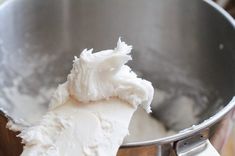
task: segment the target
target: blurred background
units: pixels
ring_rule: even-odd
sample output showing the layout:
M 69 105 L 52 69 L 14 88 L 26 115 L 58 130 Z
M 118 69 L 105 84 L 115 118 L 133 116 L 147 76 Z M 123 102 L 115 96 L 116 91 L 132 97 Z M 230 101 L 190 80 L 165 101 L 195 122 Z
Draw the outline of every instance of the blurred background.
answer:
M 235 16 L 235 0 L 213 0 L 216 2 L 221 6 L 227 10 L 234 18 Z

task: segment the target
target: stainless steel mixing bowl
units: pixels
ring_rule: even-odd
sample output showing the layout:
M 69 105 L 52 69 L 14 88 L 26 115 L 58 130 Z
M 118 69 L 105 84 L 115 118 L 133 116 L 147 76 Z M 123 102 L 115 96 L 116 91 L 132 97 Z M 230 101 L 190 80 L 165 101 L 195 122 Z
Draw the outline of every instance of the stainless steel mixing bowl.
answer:
M 24 121 L 26 126 L 39 118 L 47 108 L 49 97 L 58 84 L 64 82 L 71 68 L 71 63 L 74 55 L 78 55 L 85 48 L 94 48 L 96 51 L 113 47 L 120 35 L 124 41 L 133 45 L 133 61 L 129 64 L 143 77 L 151 81 L 156 89 L 156 98 L 152 103 L 153 110 L 152 117 L 164 123 L 166 128 L 180 131 L 178 134 L 161 138 L 137 138 L 124 144 L 119 151 L 119 155 L 156 155 L 160 156 L 167 155 L 194 155 L 198 153 L 210 151 L 216 153 L 212 148 L 210 140 L 217 150 L 221 149 L 221 138 L 225 137 L 234 109 L 235 103 L 231 101 L 235 91 L 235 22 L 227 13 L 211 1 L 186 0 L 65 0 L 9 0 L 0 7 L 0 109 L 15 122 Z M 162 100 L 158 100 L 158 93 L 164 96 Z M 29 107 L 36 111 L 30 112 L 26 111 Z M 9 151 L 4 156 L 12 156 Z M 0 148 L 5 148 L 2 142 Z

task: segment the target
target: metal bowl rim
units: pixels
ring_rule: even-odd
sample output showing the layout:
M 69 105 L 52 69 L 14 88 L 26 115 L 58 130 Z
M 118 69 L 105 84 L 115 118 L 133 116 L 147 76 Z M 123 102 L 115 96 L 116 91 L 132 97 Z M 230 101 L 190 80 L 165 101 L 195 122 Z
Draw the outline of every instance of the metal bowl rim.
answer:
M 231 101 L 221 110 L 217 113 L 208 119 L 201 123 L 197 125 L 192 125 L 194 126 L 185 129 L 174 135 L 169 136 L 154 140 L 144 141 L 140 142 L 126 143 L 121 146 L 122 148 L 131 147 L 145 146 L 152 145 L 158 145 L 162 144 L 171 143 L 182 139 L 193 135 L 213 125 L 223 118 L 228 113 L 235 108 L 235 97 L 233 97 Z M 203 0 L 216 11 L 226 18 L 223 18 L 228 21 L 234 29 L 235 27 L 235 21 L 232 16 L 216 3 L 210 0 Z
M 234 109 L 235 112 L 235 97 L 233 97 L 231 101 L 221 110 L 217 113 L 208 119 L 197 125 L 192 125 L 194 126 L 185 129 L 177 133 L 177 134 L 162 138 L 154 140 L 139 142 L 128 143 L 124 144 L 121 146 L 122 148 L 131 147 L 135 147 L 153 145 L 157 145 L 170 143 L 186 138 L 198 133 L 203 130 L 204 130 L 218 122 L 220 120 L 231 111 Z

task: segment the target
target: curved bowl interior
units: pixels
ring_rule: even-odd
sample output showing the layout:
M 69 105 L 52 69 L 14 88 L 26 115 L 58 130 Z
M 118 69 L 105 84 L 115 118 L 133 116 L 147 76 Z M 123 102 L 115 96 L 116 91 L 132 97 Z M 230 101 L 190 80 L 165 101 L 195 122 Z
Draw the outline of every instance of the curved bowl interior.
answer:
M 26 119 L 33 115 L 36 119 L 42 115 L 40 111 L 36 111 L 31 114 L 25 114 L 26 103 L 31 103 L 27 107 L 46 110 L 51 94 L 58 84 L 64 82 L 71 68 L 74 55 L 78 55 L 85 48 L 93 48 L 97 51 L 114 47 L 119 36 L 125 41 L 133 45 L 133 60 L 129 64 L 140 76 L 151 81 L 156 89 L 152 107 L 153 112 L 150 118 L 164 123 L 164 129 L 170 129 L 176 131 L 189 127 L 202 121 L 215 114 L 228 103 L 235 92 L 235 62 L 234 48 L 235 34 L 234 27 L 225 18 L 222 14 L 206 3 L 202 1 L 174 0 L 97 0 L 39 0 L 11 0 L 0 6 L 0 96 L 1 94 L 0 105 L 3 110 L 16 117 Z M 151 124 L 146 126 L 141 119 L 135 124 L 131 123 L 130 130 L 131 135 L 127 142 L 131 142 L 156 139 L 158 136 Z M 145 134 L 150 134 L 141 137 L 135 131 L 143 128 Z

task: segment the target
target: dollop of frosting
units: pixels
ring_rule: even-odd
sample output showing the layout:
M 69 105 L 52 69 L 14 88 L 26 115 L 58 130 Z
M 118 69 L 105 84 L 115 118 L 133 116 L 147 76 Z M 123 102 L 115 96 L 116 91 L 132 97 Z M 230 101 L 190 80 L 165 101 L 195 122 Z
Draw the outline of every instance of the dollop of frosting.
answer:
M 86 49 L 82 51 L 79 58 L 75 57 L 73 63 L 73 67 L 70 73 L 67 78 L 67 81 L 58 87 L 52 98 L 50 105 L 50 109 L 53 109 L 65 103 L 70 97 L 80 102 L 86 103 L 92 101 L 96 101 L 103 100 L 111 98 L 118 98 L 130 104 L 135 107 L 141 105 L 147 112 L 151 112 L 150 104 L 152 100 L 154 91 L 151 82 L 142 79 L 137 77 L 137 76 L 126 63 L 133 58 L 129 55 L 131 52 L 133 46 L 128 45 L 119 38 L 117 43 L 117 47 L 112 50 L 106 50 L 94 53 L 92 53 L 93 49 L 88 50 Z

